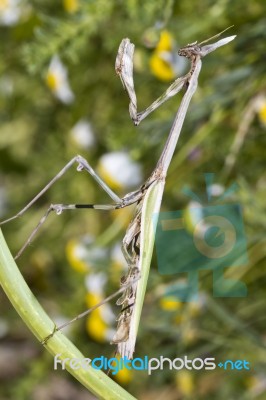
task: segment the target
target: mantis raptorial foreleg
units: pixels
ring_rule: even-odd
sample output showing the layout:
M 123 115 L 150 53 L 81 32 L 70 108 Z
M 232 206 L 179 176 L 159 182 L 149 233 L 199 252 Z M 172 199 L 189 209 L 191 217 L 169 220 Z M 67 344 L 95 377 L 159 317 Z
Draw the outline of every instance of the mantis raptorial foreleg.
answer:
M 137 110 L 137 99 L 134 87 L 133 72 L 133 64 L 134 44 L 131 43 L 129 39 L 123 39 L 119 47 L 118 54 L 116 60 L 115 68 L 130 99 L 129 110 L 130 116 L 136 126 L 145 118 L 151 113 L 156 110 L 159 106 L 179 92 L 184 86 L 186 82 L 189 77 L 189 74 L 175 80 L 164 93 L 147 108 L 143 111 L 138 113 Z

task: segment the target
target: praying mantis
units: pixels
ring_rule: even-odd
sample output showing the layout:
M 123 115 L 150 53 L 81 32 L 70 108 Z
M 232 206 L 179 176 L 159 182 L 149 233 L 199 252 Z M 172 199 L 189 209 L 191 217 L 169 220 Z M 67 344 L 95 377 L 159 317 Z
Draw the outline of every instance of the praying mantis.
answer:
M 100 178 L 89 164 L 86 159 L 79 155 L 72 158 L 59 172 L 28 204 L 15 215 L 0 223 L 2 225 L 21 216 L 55 183 L 75 164 L 78 164 L 77 171 L 85 171 L 91 175 L 114 202 L 110 204 L 51 204 L 25 243 L 14 258 L 18 258 L 33 239 L 52 211 L 59 215 L 64 211 L 83 208 L 102 210 L 114 210 L 124 208 L 132 204 L 136 204 L 135 214 L 128 227 L 122 243 L 122 251 L 128 266 L 128 272 L 121 280 L 121 289 L 113 295 L 122 294 L 116 304 L 123 307 L 118 317 L 117 329 L 111 343 L 117 345 L 117 351 L 122 357 L 132 358 L 134 353 L 137 334 L 147 283 L 153 250 L 156 226 L 156 220 L 155 216 L 159 213 L 167 172 L 174 153 L 190 102 L 197 88 L 198 80 L 202 65 L 201 59 L 211 52 L 233 40 L 236 36 L 230 36 L 208 45 L 202 45 L 221 35 L 224 31 L 217 35 L 200 43 L 195 42 L 180 49 L 178 54 L 189 59 L 191 64 L 189 72 L 185 75 L 175 80 L 164 93 L 143 112 L 137 112 L 137 99 L 134 87 L 133 72 L 133 62 L 134 46 L 129 39 L 123 39 L 119 47 L 115 65 L 116 70 L 129 97 L 129 114 L 135 125 L 137 125 L 152 112 L 184 88 L 185 92 L 179 107 L 167 140 L 155 168 L 149 177 L 140 188 L 127 194 L 121 198 Z M 44 345 L 53 333 L 43 340 Z M 65 325 L 54 330 L 61 330 Z

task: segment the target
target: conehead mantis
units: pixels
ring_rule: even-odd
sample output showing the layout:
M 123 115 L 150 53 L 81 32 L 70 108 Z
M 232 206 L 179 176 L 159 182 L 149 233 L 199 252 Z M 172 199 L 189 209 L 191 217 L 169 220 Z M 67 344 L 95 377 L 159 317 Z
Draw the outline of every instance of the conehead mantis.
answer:
M 141 275 L 140 280 L 127 289 L 117 303 L 123 307 L 118 320 L 118 328 L 112 343 L 118 343 L 118 351 L 122 357 L 132 358 L 135 347 L 136 338 L 144 299 L 154 243 L 155 231 L 153 216 L 159 212 L 168 168 L 172 159 L 191 99 L 197 88 L 199 75 L 202 63 L 200 59 L 209 53 L 233 40 L 236 36 L 230 36 L 211 45 L 201 46 L 206 42 L 190 44 L 179 50 L 178 54 L 187 58 L 191 61 L 191 67 L 188 73 L 183 77 L 178 79 L 169 87 L 165 93 L 143 112 L 137 113 L 137 103 L 133 80 L 133 58 L 134 46 L 128 39 L 124 39 L 120 46 L 116 62 L 116 69 L 127 92 L 130 100 L 129 113 L 134 123 L 138 125 L 140 121 L 183 88 L 187 89 L 178 110 L 166 143 L 154 171 L 141 188 L 143 196 L 138 200 L 136 214 L 129 227 L 123 242 L 124 253 L 130 268 L 127 276 L 121 283 L 127 283 L 131 276 Z
M 174 153 L 190 102 L 197 88 L 199 76 L 202 64 L 201 59 L 209 53 L 233 40 L 235 36 L 226 37 L 210 45 L 202 45 L 218 36 L 224 31 L 212 38 L 200 43 L 195 42 L 180 49 L 178 54 L 189 59 L 191 64 L 189 72 L 185 75 L 175 80 L 163 95 L 142 112 L 137 113 L 137 99 L 134 87 L 133 72 L 133 62 L 134 46 L 129 39 L 122 39 L 116 60 L 116 70 L 129 97 L 129 113 L 135 125 L 137 125 L 152 112 L 165 102 L 183 89 L 185 89 L 185 93 L 182 99 L 167 140 L 156 166 L 148 179 L 138 190 L 128 193 L 122 198 L 116 195 L 96 173 L 85 159 L 79 155 L 72 158 L 59 172 L 25 207 L 12 217 L 0 223 L 2 225 L 22 215 L 56 182 L 75 164 L 79 164 L 76 170 L 88 172 L 94 178 L 114 202 L 111 204 L 51 204 L 40 221 L 18 253 L 16 259 L 31 242 L 52 211 L 59 215 L 64 211 L 82 208 L 88 208 L 102 210 L 120 209 L 136 203 L 136 209 L 134 217 L 129 225 L 122 243 L 122 250 L 128 265 L 128 272 L 121 280 L 121 288 L 114 296 L 123 292 L 116 304 L 123 306 L 118 318 L 118 325 L 112 343 L 117 345 L 118 353 L 123 357 L 132 358 L 135 349 L 135 345 L 149 272 L 154 242 L 155 229 L 153 215 L 159 212 L 168 168 Z M 44 345 L 53 333 L 43 340 Z M 54 329 L 59 330 L 66 325 Z M 91 311 L 90 310 L 82 314 L 83 315 Z

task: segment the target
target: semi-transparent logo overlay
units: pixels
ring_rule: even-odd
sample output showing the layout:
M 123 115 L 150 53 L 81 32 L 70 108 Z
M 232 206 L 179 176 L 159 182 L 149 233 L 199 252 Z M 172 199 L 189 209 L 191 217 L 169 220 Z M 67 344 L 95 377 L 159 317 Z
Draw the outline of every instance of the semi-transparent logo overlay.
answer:
M 121 358 L 109 358 L 102 356 L 93 359 L 87 358 L 62 358 L 61 352 L 54 357 L 54 370 L 60 369 L 64 370 L 68 367 L 74 370 L 80 370 L 78 369 L 88 370 L 91 368 L 107 371 L 111 371 L 113 375 L 116 375 L 119 371 L 124 369 L 131 370 L 147 371 L 148 375 L 151 375 L 154 371 L 166 369 L 173 370 L 179 370 L 183 369 L 192 370 L 212 370 L 219 368 L 230 371 L 233 370 L 238 371 L 251 369 L 249 362 L 241 359 L 235 360 L 228 359 L 228 360 L 216 362 L 215 358 L 211 357 L 205 358 L 189 358 L 186 354 L 185 356 L 173 359 L 161 356 L 154 358 L 149 358 L 147 355 L 142 358 L 135 358 L 130 361 L 127 357 Z
M 207 195 L 204 200 L 188 189 L 184 192 L 193 199 L 184 210 L 165 212 L 161 212 L 154 216 L 154 221 L 157 226 L 155 238 L 155 247 L 157 256 L 159 273 L 163 275 L 174 275 L 175 279 L 179 273 L 186 277 L 185 284 L 175 284 L 168 289 L 167 295 L 174 296 L 183 301 L 196 301 L 199 290 L 199 272 L 203 270 L 212 271 L 213 281 L 213 297 L 247 297 L 247 287 L 242 281 L 225 277 L 225 271 L 230 267 L 243 267 L 247 262 L 246 242 L 241 208 L 239 204 L 228 201 L 236 189 L 234 184 L 226 191 L 220 189 L 221 195 L 213 197 L 213 192 L 218 191 L 219 187 L 212 184 L 213 174 L 205 174 L 207 190 Z M 227 204 L 217 204 L 223 202 Z

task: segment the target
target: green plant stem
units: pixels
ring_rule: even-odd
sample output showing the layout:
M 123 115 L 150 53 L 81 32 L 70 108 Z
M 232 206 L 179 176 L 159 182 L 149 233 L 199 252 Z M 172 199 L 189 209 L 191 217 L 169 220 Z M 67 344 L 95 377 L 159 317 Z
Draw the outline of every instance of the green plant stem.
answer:
M 0 282 L 7 296 L 18 313 L 31 331 L 41 343 L 53 331 L 55 326 L 52 320 L 48 316 L 30 290 L 18 268 L 11 254 L 0 229 Z M 75 369 L 71 368 L 70 363 L 65 359 L 81 359 L 85 358 L 79 350 L 74 345 L 62 332 L 58 331 L 54 335 L 45 345 L 46 349 L 54 356 L 61 353 L 60 360 L 66 360 L 65 367 L 75 378 L 100 399 L 117 400 L 133 400 L 136 399 L 116 383 L 104 373 L 91 367 Z M 62 368 L 59 363 L 58 368 Z

